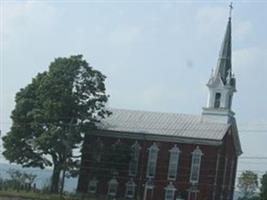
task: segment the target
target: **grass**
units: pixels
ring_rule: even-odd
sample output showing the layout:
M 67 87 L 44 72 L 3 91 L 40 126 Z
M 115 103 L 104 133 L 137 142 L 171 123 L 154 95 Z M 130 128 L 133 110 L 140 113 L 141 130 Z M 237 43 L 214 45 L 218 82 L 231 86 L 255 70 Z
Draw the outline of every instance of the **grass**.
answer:
M 17 198 L 31 200 L 62 200 L 62 199 L 67 200 L 81 200 L 82 198 L 77 195 L 64 195 L 61 199 L 60 197 L 59 195 L 53 194 L 49 194 L 33 192 L 21 191 L 8 190 L 4 191 L 0 191 L 0 200 L 1 198 L 1 197 L 10 198 Z M 83 200 L 97 200 L 94 198 L 83 198 Z

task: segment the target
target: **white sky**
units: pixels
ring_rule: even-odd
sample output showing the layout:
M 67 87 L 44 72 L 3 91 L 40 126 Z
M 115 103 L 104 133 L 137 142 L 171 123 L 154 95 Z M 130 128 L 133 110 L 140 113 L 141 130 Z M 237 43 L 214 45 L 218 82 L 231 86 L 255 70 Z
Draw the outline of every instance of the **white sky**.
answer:
M 46 70 L 49 64 L 55 57 L 82 54 L 91 65 L 100 70 L 108 77 L 106 84 L 110 96 L 110 107 L 169 112 L 200 114 L 207 98 L 207 89 L 205 85 L 210 75 L 211 68 L 216 65 L 219 50 L 226 26 L 229 1 L 118 1 L 87 1 L 83 0 L 71 1 L 9 1 L 1 0 L 1 27 L 0 32 L 1 62 L 0 125 L 3 135 L 7 132 L 11 124 L 9 117 L 14 105 L 14 96 L 17 91 L 28 84 L 37 73 Z M 267 156 L 267 86 L 266 82 L 267 72 L 267 1 L 234 1 L 233 20 L 233 70 L 236 75 L 238 92 L 234 96 L 233 108 L 235 112 L 239 127 L 244 156 Z M 240 160 L 239 170 L 249 169 L 267 171 L 267 160 Z M 5 162 L 1 156 L 0 161 Z

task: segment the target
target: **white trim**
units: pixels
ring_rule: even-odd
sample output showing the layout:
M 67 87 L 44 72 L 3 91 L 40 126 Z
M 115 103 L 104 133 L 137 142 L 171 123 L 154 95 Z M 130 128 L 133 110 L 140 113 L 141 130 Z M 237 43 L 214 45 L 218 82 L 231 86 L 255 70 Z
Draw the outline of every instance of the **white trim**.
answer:
M 114 177 L 108 182 L 108 195 L 111 196 L 116 196 L 117 193 L 118 183 L 117 179 Z M 114 191 L 111 190 L 115 189 L 114 190 Z M 112 188 L 113 187 L 115 188 Z
M 192 195 L 194 198 L 194 200 L 197 200 L 197 195 L 198 197 L 199 190 L 193 190 L 189 189 L 188 192 L 188 196 L 187 200 L 192 200 Z
M 202 138 L 204 139 L 198 138 L 187 138 L 178 136 L 174 136 L 158 135 L 147 133 L 125 132 L 117 131 L 107 130 L 99 129 L 101 130 L 92 131 L 91 130 L 90 135 L 99 136 L 109 137 L 118 138 L 123 138 L 139 140 L 144 140 L 144 133 L 145 135 L 146 140 L 157 141 L 162 142 L 166 142 L 192 144 L 205 145 L 218 146 L 222 144 L 222 139 L 224 138 L 218 139 L 210 139 Z M 229 128 L 227 128 L 225 132 L 227 132 Z
M 132 178 L 126 183 L 126 187 L 125 196 L 127 198 L 134 198 L 135 194 L 135 189 L 136 185 L 133 180 Z M 129 190 L 130 187 L 133 193 L 134 194 L 130 195 L 128 194 Z
M 98 180 L 95 178 L 93 178 L 93 179 L 89 181 L 88 188 L 88 193 L 95 194 L 97 190 L 97 188 Z M 91 187 L 94 187 L 94 190 L 91 190 Z
M 154 186 L 153 182 L 151 178 L 149 178 L 146 182 L 144 186 L 144 191 L 143 200 L 146 200 L 147 196 L 147 191 L 150 190 L 153 192 Z
M 147 168 L 146 174 L 147 178 L 154 178 L 156 174 L 157 162 L 158 157 L 158 153 L 159 149 L 155 142 L 148 148 L 149 153 L 148 157 Z M 149 171 L 152 169 L 154 171 Z
M 199 178 L 201 165 L 201 159 L 203 155 L 202 151 L 200 149 L 198 145 L 192 153 L 191 165 L 190 176 L 190 183 L 195 184 L 197 184 L 199 182 Z M 197 168 L 197 175 L 196 180 L 194 180 L 192 179 L 193 171 L 195 168 L 196 166 Z M 198 157 L 197 162 L 198 160 L 198 163 L 194 163 L 194 162 L 196 159 L 196 157 Z
M 177 146 L 176 143 L 173 148 L 169 150 L 170 154 L 169 163 L 168 171 L 168 175 L 167 176 L 168 180 L 176 180 L 177 175 L 178 165 L 180 154 L 181 151 L 180 150 Z M 174 166 L 174 176 L 170 176 L 172 175 L 169 173 L 171 173 L 173 169 L 172 169 Z
M 102 152 L 101 151 L 103 150 L 104 144 L 101 138 L 99 137 L 98 136 L 94 144 L 90 144 L 93 145 L 95 145 L 96 149 L 98 148 L 99 151 L 95 153 L 98 153 L 94 156 L 96 156 L 96 161 L 99 162 L 101 161 L 102 157 Z
M 141 147 L 139 143 L 136 140 L 135 142 L 131 147 L 131 152 L 133 155 L 133 156 L 130 161 L 129 164 L 129 176 L 136 176 L 138 171 L 139 158 L 140 154 Z M 135 168 L 134 167 L 134 172 L 133 169 L 133 164 Z
M 163 189 L 165 189 L 164 200 L 174 200 L 176 188 L 174 186 L 172 182 L 171 182 Z M 168 192 L 171 192 L 172 198 L 168 198 Z

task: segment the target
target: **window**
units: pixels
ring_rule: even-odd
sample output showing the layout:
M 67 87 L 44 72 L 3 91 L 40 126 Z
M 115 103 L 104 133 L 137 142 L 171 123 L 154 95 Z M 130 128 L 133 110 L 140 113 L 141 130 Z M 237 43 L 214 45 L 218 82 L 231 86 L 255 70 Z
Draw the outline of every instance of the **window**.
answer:
M 88 192 L 94 194 L 95 194 L 97 190 L 97 184 L 98 182 L 95 178 L 89 181 Z
M 136 186 L 132 178 L 131 180 L 129 180 L 126 184 L 126 195 L 124 195 L 128 198 L 134 198 L 135 194 L 135 188 Z
M 191 167 L 190 182 L 193 183 L 198 183 L 199 179 L 199 175 L 201 162 L 201 158 L 203 154 L 201 150 L 200 151 L 199 146 L 197 146 L 195 150 L 192 153 L 192 160 Z
M 232 95 L 229 95 L 228 104 L 229 109 L 231 109 L 232 103 Z
M 153 143 L 153 144 L 149 149 L 149 154 L 147 168 L 147 177 L 154 177 L 156 172 L 156 168 L 157 162 L 158 153 L 159 149 L 155 143 Z
M 214 106 L 215 108 L 219 108 L 220 106 L 221 97 L 221 93 L 216 93 L 215 96 L 215 101 Z
M 108 186 L 109 184 L 108 191 L 108 195 L 111 196 L 116 196 L 118 184 L 118 182 L 116 178 L 113 178 L 109 181 Z
M 149 177 L 145 184 L 145 188 L 148 189 L 152 190 L 154 187 L 154 183 L 152 179 L 150 178 Z
M 138 167 L 139 156 L 141 147 L 140 146 L 137 141 L 132 145 L 131 150 L 131 160 L 129 164 L 129 175 L 131 176 L 135 176 L 137 175 Z
M 176 188 L 174 186 L 172 182 L 171 181 L 167 187 L 165 187 L 165 200 L 174 200 Z
M 99 138 L 98 137 L 95 143 L 96 144 L 92 144 L 93 149 L 91 150 L 93 158 L 92 156 L 92 158 L 94 161 L 99 162 L 101 161 L 102 153 L 104 144 L 103 143 L 101 139 Z
M 170 180 L 174 180 L 176 179 L 177 171 L 178 164 L 180 151 L 178 147 L 177 146 L 176 144 L 170 151 L 169 149 L 170 155 L 169 165 L 168 172 L 168 179 Z

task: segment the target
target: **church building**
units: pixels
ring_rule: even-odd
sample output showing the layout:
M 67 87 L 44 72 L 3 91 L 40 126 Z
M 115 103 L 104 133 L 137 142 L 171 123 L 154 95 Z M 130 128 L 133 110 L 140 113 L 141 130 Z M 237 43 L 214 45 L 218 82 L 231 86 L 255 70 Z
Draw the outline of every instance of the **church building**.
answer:
M 83 146 L 80 173 L 78 183 L 77 192 L 94 196 L 98 199 L 128 199 L 151 200 L 232 200 L 234 190 L 238 156 L 242 153 L 237 126 L 232 107 L 233 96 L 236 91 L 236 80 L 232 72 L 231 25 L 231 17 L 230 15 L 227 25 L 215 71 L 211 75 L 207 84 L 209 96 L 207 104 L 200 115 L 152 112 L 120 109 L 111 109 L 112 114 L 100 123 L 97 130 L 91 131 L 86 137 Z M 124 170 L 118 171 L 111 176 L 99 178 L 94 172 L 90 156 L 90 149 L 100 150 L 96 161 L 101 163 L 101 149 L 115 145 L 119 143 L 128 145 L 132 155 L 129 162 Z

